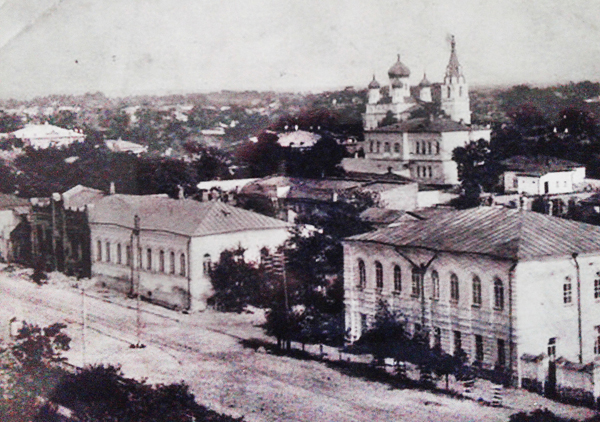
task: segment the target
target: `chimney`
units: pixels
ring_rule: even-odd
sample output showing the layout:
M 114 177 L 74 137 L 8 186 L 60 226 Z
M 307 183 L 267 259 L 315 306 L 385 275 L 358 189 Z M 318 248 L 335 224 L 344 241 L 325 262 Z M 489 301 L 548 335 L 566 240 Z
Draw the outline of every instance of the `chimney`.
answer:
M 116 192 L 115 183 L 116 182 L 112 181 L 110 183 L 109 193 L 110 195 L 114 195 Z

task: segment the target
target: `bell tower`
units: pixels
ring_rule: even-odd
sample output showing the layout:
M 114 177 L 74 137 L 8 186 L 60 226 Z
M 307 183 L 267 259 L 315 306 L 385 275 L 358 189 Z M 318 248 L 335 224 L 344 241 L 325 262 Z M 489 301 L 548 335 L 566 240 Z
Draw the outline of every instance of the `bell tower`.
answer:
M 448 115 L 451 120 L 467 124 L 471 123 L 470 101 L 467 83 L 462 71 L 462 67 L 459 63 L 456 52 L 456 48 L 454 36 L 452 36 L 451 43 L 451 55 L 446 70 L 441 92 L 441 105 L 442 111 Z

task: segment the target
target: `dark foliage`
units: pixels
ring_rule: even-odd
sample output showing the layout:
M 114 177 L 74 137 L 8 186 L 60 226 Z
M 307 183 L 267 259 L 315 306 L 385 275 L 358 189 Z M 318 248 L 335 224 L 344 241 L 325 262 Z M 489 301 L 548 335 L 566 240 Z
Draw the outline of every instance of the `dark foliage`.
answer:
M 119 369 L 112 366 L 92 366 L 84 369 L 75 374 L 66 376 L 50 397 L 51 401 L 71 409 L 80 420 L 89 421 L 126 421 L 130 422 L 192 421 L 229 422 L 242 420 L 219 414 L 196 403 L 194 396 L 184 383 L 154 386 L 123 377 Z M 48 420 L 61 420 L 46 407 L 41 413 L 37 421 Z M 56 418 L 54 419 L 41 419 L 44 414 Z
M 29 369 L 39 368 L 51 362 L 56 362 L 65 360 L 61 356 L 61 352 L 69 350 L 71 338 L 61 331 L 67 326 L 61 323 L 56 323 L 47 327 L 41 328 L 23 321 L 23 325 L 20 329 L 12 347 L 13 355 L 20 361 L 24 368 Z
M 569 418 L 564 418 L 556 415 L 548 409 L 538 409 L 531 412 L 521 412 L 514 414 L 509 417 L 509 422 L 570 422 L 574 420 Z

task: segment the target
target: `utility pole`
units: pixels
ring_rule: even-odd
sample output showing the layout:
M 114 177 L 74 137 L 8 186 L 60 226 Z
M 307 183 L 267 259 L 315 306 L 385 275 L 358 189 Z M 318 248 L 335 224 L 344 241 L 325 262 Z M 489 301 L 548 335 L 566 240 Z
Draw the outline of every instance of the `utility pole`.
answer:
M 133 233 L 136 240 L 136 245 L 138 253 L 138 267 L 136 272 L 134 269 L 135 279 L 135 285 L 136 307 L 136 335 L 137 343 L 130 345 L 130 348 L 143 348 L 146 346 L 141 343 L 141 320 L 140 297 L 140 274 L 142 263 L 142 259 L 140 239 L 140 217 L 136 214 L 134 217 L 134 228 Z M 132 249 L 132 255 L 134 254 Z M 133 244 L 132 247 L 133 250 Z
M 85 290 L 85 282 L 81 279 L 82 310 L 82 367 L 86 367 L 86 345 L 87 323 L 86 324 L 87 317 L 86 299 Z

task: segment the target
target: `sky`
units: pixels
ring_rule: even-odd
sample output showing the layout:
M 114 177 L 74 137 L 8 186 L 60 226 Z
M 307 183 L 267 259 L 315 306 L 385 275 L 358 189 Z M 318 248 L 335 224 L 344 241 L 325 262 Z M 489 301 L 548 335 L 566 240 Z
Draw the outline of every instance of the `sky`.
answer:
M 470 85 L 550 84 L 585 80 L 600 81 L 600 1 L 579 0 L 283 0 L 0 0 L 0 98 L 29 98 L 42 95 L 102 92 L 110 96 L 203 92 L 223 90 L 265 90 L 315 92 L 348 86 L 365 87 L 374 73 L 381 84 L 388 83 L 387 71 L 399 53 L 403 62 L 411 69 L 411 82 L 417 84 L 425 72 L 431 82 L 441 82 L 450 52 L 450 36 L 455 35 L 458 56 Z

